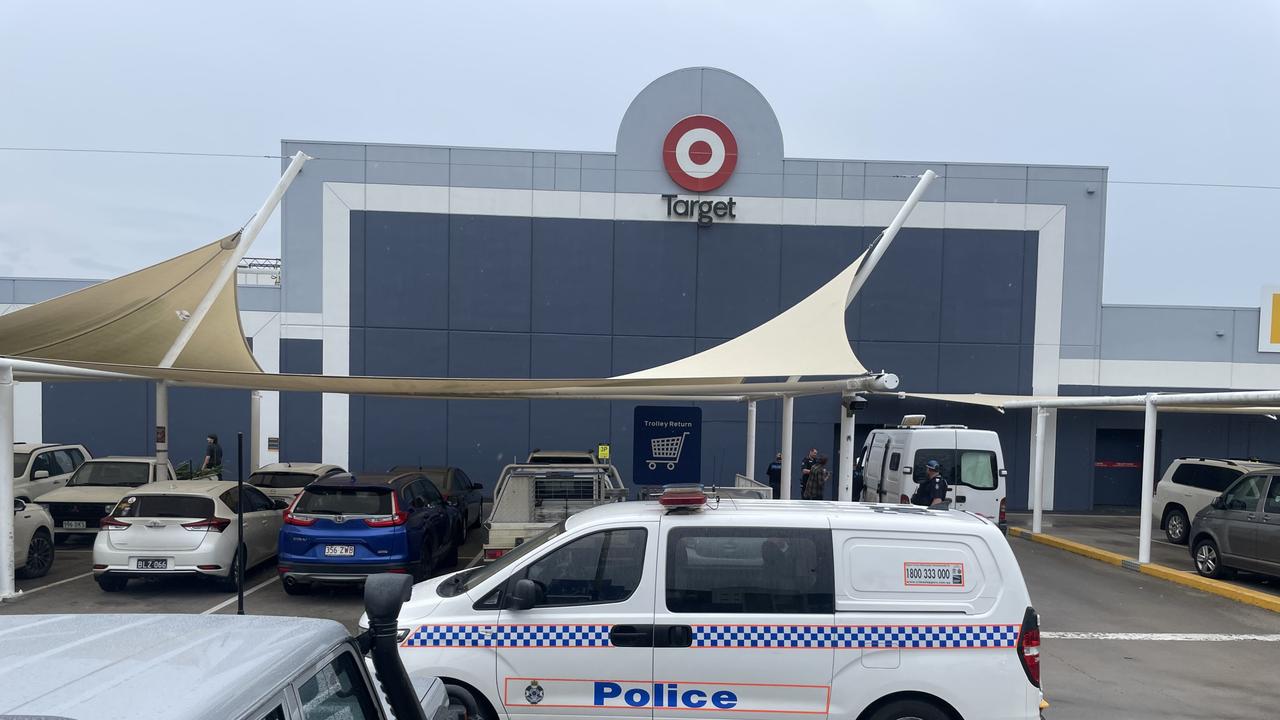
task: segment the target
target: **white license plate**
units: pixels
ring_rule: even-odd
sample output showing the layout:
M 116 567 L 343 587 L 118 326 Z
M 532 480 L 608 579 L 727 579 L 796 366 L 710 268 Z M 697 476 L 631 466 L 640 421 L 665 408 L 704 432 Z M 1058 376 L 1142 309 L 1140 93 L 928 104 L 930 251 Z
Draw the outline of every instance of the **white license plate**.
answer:
M 68 520 L 63 522 L 61 526 L 65 529 L 86 529 L 86 521 L 76 521 Z
M 140 558 L 135 560 L 135 569 L 142 570 L 167 570 L 169 566 L 168 559 L 160 559 Z
M 354 556 L 354 545 L 326 545 L 324 549 L 324 555 L 328 556 L 347 557 Z

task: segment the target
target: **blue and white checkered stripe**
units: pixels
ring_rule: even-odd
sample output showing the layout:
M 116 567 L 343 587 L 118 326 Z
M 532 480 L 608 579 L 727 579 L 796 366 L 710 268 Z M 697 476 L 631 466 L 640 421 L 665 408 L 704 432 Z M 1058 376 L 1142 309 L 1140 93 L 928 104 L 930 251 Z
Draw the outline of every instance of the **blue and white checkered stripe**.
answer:
M 576 625 L 424 625 L 411 632 L 403 644 L 408 647 L 529 647 L 533 648 L 610 647 L 610 625 Z
M 988 648 L 1015 647 L 1020 627 L 1018 625 L 936 626 L 855 626 L 695 625 L 692 634 L 694 647 L 720 648 Z

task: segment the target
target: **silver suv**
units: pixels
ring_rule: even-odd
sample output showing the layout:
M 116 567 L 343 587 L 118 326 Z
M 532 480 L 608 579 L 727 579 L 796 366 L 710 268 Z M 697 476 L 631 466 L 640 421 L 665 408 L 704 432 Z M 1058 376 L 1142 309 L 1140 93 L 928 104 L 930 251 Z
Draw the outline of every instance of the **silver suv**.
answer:
M 1195 517 L 1191 527 L 1191 556 L 1200 575 L 1212 578 L 1228 578 L 1238 569 L 1267 574 L 1280 577 L 1280 466 L 1266 471 L 1249 473 L 1240 478 Z
M 1153 517 L 1158 519 L 1160 529 L 1164 530 L 1169 542 L 1176 544 L 1187 544 L 1192 519 L 1245 473 L 1276 467 L 1264 461 L 1239 459 L 1218 459 L 1199 457 L 1183 457 L 1173 461 L 1158 482 L 1153 503 Z

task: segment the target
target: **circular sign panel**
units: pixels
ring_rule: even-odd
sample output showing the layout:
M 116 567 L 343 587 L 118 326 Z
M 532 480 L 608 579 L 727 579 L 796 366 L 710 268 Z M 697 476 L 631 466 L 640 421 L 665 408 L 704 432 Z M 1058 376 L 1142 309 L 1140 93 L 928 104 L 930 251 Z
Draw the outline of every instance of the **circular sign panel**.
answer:
M 704 115 L 693 115 L 680 120 L 667 134 L 663 144 L 663 162 L 671 178 L 681 187 L 694 192 L 704 192 L 716 189 L 726 182 L 736 166 L 738 149 L 735 137 L 726 125 L 715 117 Z

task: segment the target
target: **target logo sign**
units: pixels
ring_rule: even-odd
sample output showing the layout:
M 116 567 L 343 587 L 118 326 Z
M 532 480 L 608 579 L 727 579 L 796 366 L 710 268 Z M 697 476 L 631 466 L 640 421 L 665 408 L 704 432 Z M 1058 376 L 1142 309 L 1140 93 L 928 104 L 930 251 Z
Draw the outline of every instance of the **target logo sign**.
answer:
M 725 183 L 734 171 L 738 157 L 738 149 L 735 137 L 726 125 L 717 118 L 707 115 L 692 115 L 681 120 L 668 132 L 663 144 L 663 162 L 671 178 L 681 187 L 694 192 L 704 192 L 716 189 Z

